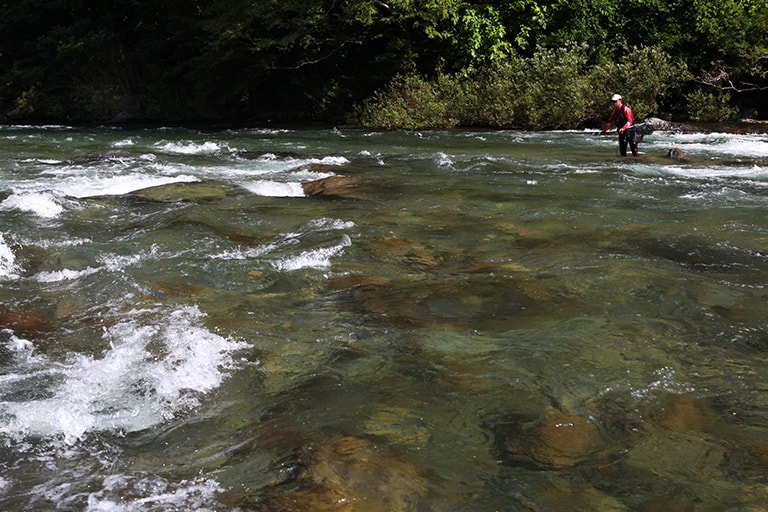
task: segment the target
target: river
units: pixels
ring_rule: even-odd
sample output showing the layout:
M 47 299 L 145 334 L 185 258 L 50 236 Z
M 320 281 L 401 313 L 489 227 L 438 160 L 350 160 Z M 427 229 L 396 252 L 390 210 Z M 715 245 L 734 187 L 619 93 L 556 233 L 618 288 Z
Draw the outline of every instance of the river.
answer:
M 345 128 L 199 130 L 0 126 L 0 509 L 11 511 L 325 511 L 764 510 L 768 492 L 768 135 L 658 132 L 645 137 L 638 158 L 618 156 L 616 139 L 593 131 L 534 132 L 496 131 L 382 132 Z M 686 151 L 686 160 L 666 158 L 672 148 Z

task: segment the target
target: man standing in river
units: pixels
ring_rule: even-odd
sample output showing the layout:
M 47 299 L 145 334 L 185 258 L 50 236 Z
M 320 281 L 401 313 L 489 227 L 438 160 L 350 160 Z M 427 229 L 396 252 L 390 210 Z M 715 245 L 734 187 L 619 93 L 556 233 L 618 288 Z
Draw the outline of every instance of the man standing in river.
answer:
M 610 127 L 616 125 L 619 136 L 619 147 L 621 156 L 626 156 L 628 142 L 633 156 L 638 156 L 637 143 L 635 136 L 635 131 L 633 114 L 631 108 L 623 103 L 622 95 L 614 94 L 611 100 L 614 104 L 614 108 L 607 122 L 600 134 L 605 134 Z

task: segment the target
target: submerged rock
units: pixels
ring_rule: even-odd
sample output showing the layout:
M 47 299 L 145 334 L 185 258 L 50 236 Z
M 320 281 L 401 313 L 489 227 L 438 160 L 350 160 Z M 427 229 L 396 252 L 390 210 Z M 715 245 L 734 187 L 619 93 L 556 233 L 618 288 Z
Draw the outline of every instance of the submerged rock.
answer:
M 50 333 L 54 329 L 50 315 L 40 311 L 30 309 L 26 309 L 19 306 L 7 306 L 0 303 L 0 330 L 7 329 L 22 337 L 40 337 Z
M 558 411 L 549 414 L 531 428 L 527 428 L 516 434 L 509 440 L 506 447 L 507 451 L 514 459 L 530 463 L 542 469 L 562 469 L 589 461 L 601 464 L 606 463 L 609 452 L 609 445 L 597 425 L 580 415 L 563 413 Z
M 199 202 L 220 200 L 227 196 L 230 187 L 222 183 L 208 182 L 187 182 L 183 183 L 173 183 L 151 187 L 132 192 L 131 195 L 140 197 L 146 200 L 160 202 Z
M 622 512 L 630 512 L 630 508 L 618 499 L 600 490 L 588 485 L 581 485 L 577 484 L 569 485 L 563 482 L 552 482 L 542 489 L 533 497 L 525 498 L 521 500 L 525 508 L 521 510 L 536 512 L 556 511 L 560 510 L 577 511 Z
M 250 497 L 235 503 L 248 509 L 261 510 L 332 512 L 350 512 L 354 511 L 381 512 L 418 510 L 417 501 L 428 492 L 427 482 L 415 465 L 390 453 L 384 446 L 365 438 L 346 436 L 330 439 L 304 448 L 299 455 L 303 470 L 293 472 L 295 479 L 275 486 L 270 493 L 262 497 Z
M 408 446 L 415 449 L 425 448 L 430 438 L 430 432 L 418 412 L 404 407 L 392 406 L 378 409 L 366 420 L 365 426 L 368 433 L 377 437 L 385 438 L 392 444 Z
M 369 182 L 359 177 L 337 176 L 328 177 L 308 182 L 302 183 L 302 188 L 306 196 L 327 196 L 354 197 L 361 192 L 365 192 L 362 187 Z
M 79 165 L 97 162 L 112 161 L 123 161 L 136 158 L 136 156 L 129 152 L 124 150 L 113 150 L 102 153 L 80 156 L 64 161 L 63 164 L 77 164 Z
M 582 307 L 568 293 L 547 288 L 541 281 L 527 280 L 513 276 L 499 276 L 485 273 L 477 274 L 457 272 L 451 276 L 441 275 L 436 279 L 426 278 L 416 278 L 408 280 L 392 280 L 375 276 L 347 276 L 329 281 L 332 287 L 350 290 L 353 304 L 367 313 L 379 316 L 382 320 L 396 324 L 421 326 L 434 325 L 443 325 L 447 327 L 486 330 L 506 329 L 516 324 L 523 318 L 544 314 L 559 314 L 571 306 L 575 308 Z M 417 260 L 419 269 L 431 268 L 432 261 Z
M 716 414 L 709 404 L 703 400 L 689 396 L 668 393 L 664 395 L 655 403 L 650 415 L 652 423 L 672 432 L 678 432 L 695 431 L 702 432 L 709 428 L 716 421 Z
M 708 480 L 719 481 L 722 476 L 720 468 L 726 456 L 725 449 L 711 440 L 692 433 L 683 433 L 671 432 L 667 435 L 650 435 L 643 438 L 632 447 L 625 458 L 625 464 L 630 468 L 639 468 L 664 478 L 680 479 L 684 481 L 692 477 L 698 480 Z

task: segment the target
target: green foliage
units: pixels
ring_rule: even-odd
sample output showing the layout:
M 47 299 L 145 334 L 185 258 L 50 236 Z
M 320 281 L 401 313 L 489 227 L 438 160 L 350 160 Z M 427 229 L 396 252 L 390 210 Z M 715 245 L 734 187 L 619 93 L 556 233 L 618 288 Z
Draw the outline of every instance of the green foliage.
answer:
M 691 78 L 684 63 L 674 60 L 664 51 L 654 46 L 625 49 L 621 60 L 604 60 L 593 71 L 595 87 L 592 92 L 600 95 L 594 98 L 596 107 L 604 105 L 605 99 L 618 92 L 624 96 L 631 105 L 636 118 L 641 119 L 649 115 L 658 113 L 659 101 L 676 92 L 680 85 Z
M 466 6 L 452 17 L 453 28 L 446 35 L 458 57 L 456 63 L 466 73 L 470 73 L 486 64 L 501 60 L 509 55 L 513 47 L 506 39 L 506 30 L 497 11 L 491 6 L 485 6 L 481 8 Z
M 639 48 L 627 51 L 626 59 L 620 62 L 607 61 L 590 65 L 587 47 L 582 45 L 555 49 L 539 47 L 530 59 L 514 54 L 501 62 L 493 63 L 471 76 L 460 74 L 441 74 L 432 80 L 413 74 L 399 77 L 356 110 L 356 121 L 369 127 L 418 129 L 460 126 L 492 126 L 528 129 L 561 129 L 578 127 L 588 120 L 607 116 L 610 108 L 609 97 L 618 90 L 627 98 L 639 120 L 655 111 L 658 99 L 677 86 L 685 76 L 685 68 L 658 48 Z
M 698 89 L 685 95 L 689 114 L 692 120 L 699 122 L 720 122 L 732 120 L 736 117 L 739 110 L 731 105 L 731 94 L 727 91 L 721 91 L 717 93 L 709 92 L 705 92 L 701 89 Z
M 22 92 L 16 99 L 14 106 L 16 112 L 20 115 L 30 115 L 34 113 L 37 107 L 38 101 L 38 91 L 34 86 L 29 89 Z
M 518 99 L 520 118 L 519 123 L 526 127 L 539 128 L 569 128 L 581 121 L 580 110 L 591 86 L 587 66 L 586 46 L 573 46 L 564 48 L 553 49 L 540 47 L 526 63 L 522 80 L 525 85 L 525 89 Z
M 403 0 L 105 0 L 98 2 L 0 0 L 0 116 L 103 122 L 122 112 L 144 115 L 164 122 L 265 120 L 273 117 L 336 120 L 369 97 L 367 117 L 373 117 L 372 109 L 406 97 L 403 81 L 413 88 L 399 115 L 411 126 L 483 125 L 531 128 L 572 126 L 590 117 L 604 115 L 605 97 L 619 90 L 643 116 L 682 101 L 681 81 L 707 83 L 716 99 L 718 89 L 731 91 L 731 104 L 764 108 L 758 92 L 768 90 L 768 0 Z M 419 105 L 422 111 L 407 112 L 406 105 Z
M 458 125 L 458 119 L 450 115 L 452 98 L 450 92 L 460 88 L 457 84 L 462 80 L 441 74 L 434 80 L 428 80 L 414 73 L 396 77 L 386 89 L 375 94 L 372 99 L 365 102 L 357 109 L 356 116 L 358 120 L 368 126 L 387 129 L 399 128 L 412 130 L 426 128 L 446 128 Z

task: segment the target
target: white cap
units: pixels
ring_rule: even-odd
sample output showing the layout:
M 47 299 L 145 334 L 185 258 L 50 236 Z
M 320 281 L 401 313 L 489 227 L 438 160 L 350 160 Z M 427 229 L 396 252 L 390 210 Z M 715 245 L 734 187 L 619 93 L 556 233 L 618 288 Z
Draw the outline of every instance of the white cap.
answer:
M 611 101 L 615 101 L 623 99 L 622 98 L 622 96 L 618 94 L 614 94 L 611 99 Z

